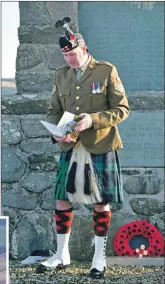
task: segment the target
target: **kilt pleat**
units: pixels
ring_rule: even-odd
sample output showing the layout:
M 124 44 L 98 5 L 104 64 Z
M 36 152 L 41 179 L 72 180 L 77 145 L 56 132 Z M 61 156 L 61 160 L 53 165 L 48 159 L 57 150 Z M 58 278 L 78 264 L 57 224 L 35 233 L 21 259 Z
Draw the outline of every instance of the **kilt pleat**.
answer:
M 99 187 L 101 196 L 103 201 L 105 202 L 118 204 L 123 202 L 123 182 L 122 178 L 120 161 L 117 150 L 110 152 L 102 154 L 91 154 L 92 163 Z M 72 154 L 72 150 L 66 152 L 62 152 L 60 158 L 56 177 L 55 198 L 57 200 L 69 200 L 67 196 L 66 189 L 66 178 Z

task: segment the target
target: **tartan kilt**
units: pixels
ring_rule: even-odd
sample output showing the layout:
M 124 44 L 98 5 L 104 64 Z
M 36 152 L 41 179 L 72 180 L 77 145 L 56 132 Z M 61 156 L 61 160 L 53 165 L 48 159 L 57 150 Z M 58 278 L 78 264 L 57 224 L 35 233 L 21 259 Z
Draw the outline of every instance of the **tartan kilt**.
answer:
M 117 150 L 109 152 L 102 154 L 91 154 L 92 164 L 93 164 L 94 172 L 97 177 L 99 184 L 101 184 L 101 196 L 103 202 L 119 204 L 123 203 L 123 182 L 122 178 L 120 162 Z M 61 153 L 56 177 L 55 198 L 57 200 L 64 200 L 69 201 L 66 190 L 66 178 L 72 154 L 72 148 L 70 151 Z

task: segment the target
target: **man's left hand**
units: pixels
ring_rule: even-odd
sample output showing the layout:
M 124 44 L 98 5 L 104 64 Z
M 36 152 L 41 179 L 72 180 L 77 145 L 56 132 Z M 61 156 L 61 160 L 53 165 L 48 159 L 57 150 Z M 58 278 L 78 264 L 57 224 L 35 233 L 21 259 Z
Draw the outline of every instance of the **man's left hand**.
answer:
M 92 119 L 90 115 L 86 113 L 83 113 L 78 116 L 83 118 L 78 122 L 77 122 L 75 127 L 75 131 L 78 132 L 84 131 L 84 130 L 92 127 Z

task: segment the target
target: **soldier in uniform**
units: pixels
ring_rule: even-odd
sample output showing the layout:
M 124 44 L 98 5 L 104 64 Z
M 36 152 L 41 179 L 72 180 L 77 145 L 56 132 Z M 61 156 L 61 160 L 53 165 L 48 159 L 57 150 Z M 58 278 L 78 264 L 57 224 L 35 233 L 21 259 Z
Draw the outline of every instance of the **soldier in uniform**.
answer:
M 59 143 L 62 152 L 60 158 L 58 171 L 56 179 L 56 188 L 55 192 L 56 208 L 54 211 L 54 218 L 56 222 L 57 238 L 57 250 L 55 254 L 42 263 L 37 268 L 37 273 L 68 266 L 70 264 L 69 243 L 69 239 L 73 217 L 73 210 L 72 203 L 94 204 L 93 223 L 95 243 L 95 250 L 90 270 L 88 276 L 94 278 L 103 278 L 106 266 L 105 250 L 106 246 L 108 230 L 110 226 L 111 214 L 109 203 L 123 204 L 121 168 L 117 150 L 123 148 L 117 125 L 126 119 L 129 114 L 129 107 L 124 87 L 115 66 L 108 62 L 104 61 L 96 61 L 89 53 L 83 37 L 80 33 L 73 33 L 68 24 L 71 19 L 65 18 L 61 21 L 57 22 L 57 26 L 63 26 L 65 30 L 65 35 L 60 37 L 59 44 L 63 54 L 66 64 L 56 70 L 53 91 L 50 104 L 48 109 L 47 118 L 50 123 L 57 124 L 65 111 L 73 113 L 82 119 L 76 123 L 75 130 L 79 134 L 77 140 L 73 141 L 70 132 L 61 138 L 52 136 L 52 143 Z

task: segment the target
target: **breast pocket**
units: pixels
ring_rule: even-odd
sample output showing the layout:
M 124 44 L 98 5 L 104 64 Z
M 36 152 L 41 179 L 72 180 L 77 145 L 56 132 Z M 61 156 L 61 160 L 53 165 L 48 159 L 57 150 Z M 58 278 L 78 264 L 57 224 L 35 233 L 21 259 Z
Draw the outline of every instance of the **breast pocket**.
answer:
M 92 109 L 95 110 L 105 110 L 105 109 L 107 106 L 108 102 L 107 95 L 103 93 L 98 93 L 100 94 L 92 94 L 91 99 L 92 105 Z
M 67 111 L 70 112 L 71 110 L 71 103 L 70 90 L 68 89 L 69 90 L 65 89 L 61 89 L 59 92 L 59 95 L 61 103 L 63 110 L 63 111 Z
M 91 112 L 99 111 L 103 111 L 107 109 L 108 107 L 108 102 L 106 86 L 106 82 L 102 83 L 100 81 L 100 85 L 99 92 L 97 89 L 95 94 L 93 94 L 93 84 L 90 84 L 90 90 L 88 87 L 88 90 L 85 90 L 85 103 L 87 110 L 89 110 Z M 87 93 L 88 91 L 88 95 Z

